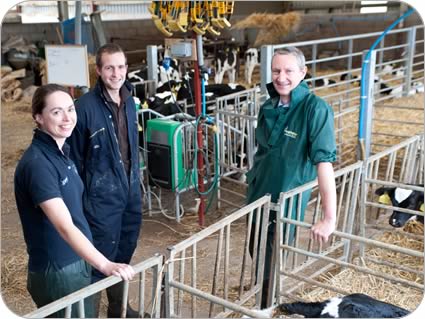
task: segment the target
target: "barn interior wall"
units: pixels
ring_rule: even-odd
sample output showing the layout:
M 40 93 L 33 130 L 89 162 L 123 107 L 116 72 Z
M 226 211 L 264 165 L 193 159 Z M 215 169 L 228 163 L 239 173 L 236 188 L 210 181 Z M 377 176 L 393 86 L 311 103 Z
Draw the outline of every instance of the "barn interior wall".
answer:
M 291 42 L 304 41 L 372 32 L 382 31 L 398 17 L 398 11 L 393 11 L 383 15 L 371 14 L 362 16 L 351 14 L 325 14 L 317 15 L 307 14 L 302 16 L 301 23 L 298 31 L 287 36 L 285 43 Z M 149 45 L 158 45 L 163 43 L 164 37 L 151 20 L 128 20 L 124 21 L 104 21 L 103 24 L 108 40 L 119 44 L 127 51 L 143 50 Z M 46 40 L 50 43 L 59 44 L 58 30 L 59 24 L 53 23 L 25 24 L 17 23 L 3 23 L 1 38 L 5 42 L 11 35 L 20 35 L 29 43 L 35 43 L 42 40 Z M 223 30 L 220 39 L 229 39 L 233 37 L 238 43 L 244 43 L 249 47 L 249 30 Z M 232 18 L 232 23 L 253 12 L 256 4 L 246 2 L 239 13 Z M 145 57 L 145 52 L 136 52 L 129 55 L 129 64 L 140 64 Z M 416 13 L 403 22 L 405 27 L 422 24 L 420 17 Z M 275 7 L 264 8 L 265 11 L 274 12 L 279 11 L 282 4 L 276 1 Z M 339 50 L 338 45 L 334 43 L 329 46 L 321 46 L 319 50 Z M 177 33 L 172 37 L 183 37 L 189 34 Z M 371 45 L 375 39 L 366 40 L 367 44 Z

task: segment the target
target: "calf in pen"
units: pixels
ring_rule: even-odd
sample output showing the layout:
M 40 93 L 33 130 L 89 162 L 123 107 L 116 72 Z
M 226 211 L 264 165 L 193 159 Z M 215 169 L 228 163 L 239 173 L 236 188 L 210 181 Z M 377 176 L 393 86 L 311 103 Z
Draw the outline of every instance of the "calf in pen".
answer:
M 386 217 L 392 227 L 399 227 L 410 228 L 413 224 L 422 225 L 424 224 L 413 222 L 406 223 L 408 219 L 414 215 L 418 215 L 423 218 L 423 214 L 420 210 L 423 202 L 423 186 L 414 186 L 417 185 L 423 185 L 423 169 L 424 165 L 423 142 L 423 135 L 418 135 L 405 140 L 400 143 L 373 155 L 367 159 L 365 175 L 362 205 L 359 209 L 362 211 L 361 215 L 365 219 L 362 225 L 364 233 L 369 229 L 386 229 L 393 232 L 391 227 L 379 222 L 382 209 L 390 211 L 394 214 L 390 217 Z M 403 215 L 397 213 L 403 213 Z
M 263 314 L 268 317 L 275 317 L 282 314 L 287 315 L 291 315 L 295 314 L 304 316 L 306 318 L 399 318 L 408 315 L 410 312 L 402 308 L 373 298 L 364 294 L 356 293 L 358 294 L 352 294 L 342 297 L 336 297 L 320 302 L 304 302 L 282 303 L 276 306 L 257 312 Z
M 407 189 L 400 187 L 381 187 L 375 191 L 375 195 L 379 195 L 379 203 L 390 205 L 394 207 L 401 208 L 418 211 L 419 210 L 424 211 L 423 204 L 424 206 L 424 194 L 423 190 L 420 191 Z M 412 214 L 398 210 L 394 210 L 389 220 L 389 224 L 394 227 L 403 227 L 407 221 L 414 219 L 424 224 L 424 215 Z M 419 186 L 423 188 L 423 184 Z
M 363 166 L 362 161 L 335 172 L 339 187 L 338 194 L 337 230 L 333 234 L 331 242 L 326 245 L 313 245 L 308 238 L 308 231 L 314 222 L 314 218 L 307 223 L 281 216 L 276 226 L 280 229 L 289 224 L 295 227 L 295 241 L 290 242 L 288 236 L 282 237 L 280 230 L 276 231 L 280 244 L 275 247 L 277 269 L 275 273 L 276 287 L 273 291 L 278 298 L 272 300 L 275 305 L 293 301 L 318 302 L 341 295 L 346 295 L 362 293 L 382 302 L 393 304 L 412 312 L 419 304 L 423 296 L 423 239 L 410 239 L 406 236 L 404 240 L 397 238 L 404 233 L 384 232 L 386 233 L 371 232 L 367 234 L 356 235 L 353 229 L 353 225 L 360 212 L 358 198 L 360 187 L 359 181 Z M 279 201 L 282 216 L 286 205 L 293 205 L 297 197 L 307 190 L 317 188 L 317 182 L 313 182 L 281 194 Z M 321 214 L 315 207 L 320 207 L 320 196 L 313 197 L 316 201 L 309 210 L 313 210 L 313 216 Z M 384 318 L 390 314 L 383 314 Z M 354 181 L 351 175 L 355 176 Z

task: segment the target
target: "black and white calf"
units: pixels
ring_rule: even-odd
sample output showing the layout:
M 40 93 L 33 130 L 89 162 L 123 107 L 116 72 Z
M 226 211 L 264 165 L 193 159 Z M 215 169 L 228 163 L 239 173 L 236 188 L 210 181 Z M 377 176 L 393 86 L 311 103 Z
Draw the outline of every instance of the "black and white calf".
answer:
M 179 104 L 176 99 L 176 93 L 169 91 L 164 91 L 160 93 L 156 93 L 154 97 L 149 97 L 146 101 L 148 108 L 166 116 L 178 113 L 180 113 L 182 108 Z
M 246 87 L 236 83 L 220 84 L 209 84 L 205 83 L 206 100 L 215 100 L 216 98 L 246 90 Z M 188 104 L 194 104 L 194 84 L 193 73 L 187 73 L 185 76 L 181 86 L 178 91 L 177 100 L 186 100 Z
M 229 82 L 234 83 L 236 78 L 236 74 L 237 54 L 238 50 L 236 48 L 232 49 L 227 48 L 218 51 L 215 63 L 215 67 L 216 67 L 214 80 L 216 84 L 221 84 L 223 81 L 224 75 L 227 71 Z
M 399 318 L 407 315 L 411 312 L 407 310 L 391 304 L 383 302 L 361 293 L 357 293 L 341 297 L 336 297 L 320 302 L 303 302 L 285 303 L 260 311 L 256 311 L 260 317 L 266 317 L 271 318 L 275 315 L 281 315 L 279 314 L 290 315 L 295 314 L 304 316 L 306 318 Z
M 325 86 L 325 87 L 332 84 L 336 84 L 336 81 L 332 79 L 326 78 L 312 79 L 312 77 L 310 73 L 307 73 L 305 77 L 306 82 L 308 83 L 309 87 L 321 87 Z
M 381 187 L 375 191 L 375 195 L 379 195 L 379 202 L 383 204 L 390 205 L 396 207 L 409 209 L 418 211 L 423 210 L 424 198 L 424 192 L 422 191 L 410 190 L 398 187 L 387 188 L 385 187 Z M 415 219 L 420 222 L 424 224 L 424 220 L 423 216 L 416 215 L 398 211 L 394 210 L 389 220 L 389 224 L 394 227 L 403 227 L 408 220 Z
M 394 89 L 390 88 L 387 84 L 383 83 L 379 76 L 375 75 L 374 81 L 375 85 L 374 88 L 375 92 L 378 92 L 383 95 L 388 95 L 393 94 L 397 96 L 401 94 L 403 92 L 401 91 L 402 87 L 401 86 Z M 351 75 L 350 83 L 357 84 L 359 87 L 361 83 L 361 75 L 354 75 L 356 76 Z M 340 76 L 340 80 L 343 81 L 348 81 L 349 79 L 349 73 L 345 73 Z
M 412 84 L 411 88 L 409 92 L 409 95 L 417 93 L 424 93 L 424 84 L 422 82 L 418 81 L 414 81 Z
M 249 84 L 253 83 L 252 82 L 252 75 L 254 70 L 256 66 L 260 66 L 260 50 L 259 50 L 255 48 L 250 48 L 246 50 L 245 55 L 245 67 L 244 71 L 245 75 L 245 81 Z
M 383 74 L 391 74 L 396 76 L 397 77 L 401 77 L 405 75 L 405 67 L 400 67 L 398 68 L 396 63 L 390 63 L 392 64 L 388 64 L 383 67 L 380 73 Z

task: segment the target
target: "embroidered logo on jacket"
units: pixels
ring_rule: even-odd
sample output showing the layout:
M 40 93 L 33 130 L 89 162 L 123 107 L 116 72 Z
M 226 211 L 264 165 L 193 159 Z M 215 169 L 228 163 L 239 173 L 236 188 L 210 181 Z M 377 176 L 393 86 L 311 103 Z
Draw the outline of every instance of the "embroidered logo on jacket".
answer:
M 284 135 L 294 139 L 296 139 L 298 135 L 298 133 L 288 130 L 288 127 L 286 127 L 284 131 Z
M 62 186 L 65 186 L 68 182 L 68 177 L 66 177 L 62 180 L 61 181 Z

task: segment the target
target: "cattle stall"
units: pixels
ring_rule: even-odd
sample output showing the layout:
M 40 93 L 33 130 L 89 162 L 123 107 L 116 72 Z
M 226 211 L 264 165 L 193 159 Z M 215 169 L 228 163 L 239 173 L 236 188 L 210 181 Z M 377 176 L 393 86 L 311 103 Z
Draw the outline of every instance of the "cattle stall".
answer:
M 228 216 L 177 244 L 169 248 L 169 254 L 165 276 L 165 292 L 166 318 L 226 317 L 235 312 L 241 313 L 253 318 L 257 315 L 249 309 L 259 305 L 262 286 L 262 281 L 267 233 L 267 223 L 260 221 L 267 221 L 269 217 L 270 201 L 270 196 L 265 196 L 240 209 Z M 251 236 L 259 245 L 254 245 L 251 257 L 249 243 Z
M 360 234 L 363 236 L 370 234 L 372 230 L 396 230 L 388 224 L 388 215 L 384 222 L 385 226 L 378 222 L 385 216 L 380 216 L 386 211 L 392 211 L 393 207 L 388 204 L 379 203 L 376 192 L 379 187 L 398 187 L 406 190 L 419 191 L 423 193 L 424 173 L 424 135 L 417 135 L 383 151 L 373 155 L 365 161 L 362 188 L 362 199 L 360 209 Z M 414 210 L 405 208 L 398 208 L 397 211 L 422 216 L 424 215 L 423 211 Z M 421 236 L 407 233 L 405 234 L 416 239 Z
M 133 265 L 136 274 L 138 274 L 130 284 L 137 284 L 137 288 L 138 310 L 140 318 L 144 318 L 148 313 L 150 318 L 160 318 L 161 292 L 161 279 L 163 275 L 163 256 L 158 254 L 145 260 L 137 265 Z M 108 288 L 122 281 L 122 279 L 115 276 L 110 276 L 68 295 L 25 315 L 24 318 L 43 318 L 61 310 L 65 310 L 65 314 L 64 318 L 71 318 L 71 314 L 75 318 L 86 318 L 84 311 L 84 301 L 88 298 L 104 291 Z M 125 314 L 127 310 L 127 303 L 129 299 L 129 290 L 130 282 L 124 281 L 123 289 L 122 310 L 122 314 Z M 77 310 L 71 313 L 73 305 L 77 305 Z
M 244 182 L 245 173 L 252 168 L 254 155 L 256 151 L 255 140 L 255 131 L 257 120 L 257 116 L 260 104 L 260 95 L 257 89 L 255 88 L 225 96 L 217 99 L 215 114 L 218 127 L 219 147 L 219 162 L 218 199 L 218 206 L 220 209 L 221 202 L 226 203 L 234 207 L 239 207 L 240 203 L 235 200 L 234 196 L 240 198 L 243 203 L 244 196 L 234 188 L 227 187 L 220 181 L 227 181 L 230 185 L 237 186 L 243 192 L 246 186 Z M 223 196 L 223 192 L 231 194 L 233 200 L 228 200 Z
M 364 293 L 373 297 L 414 311 L 421 301 L 424 287 L 423 282 L 423 235 L 414 236 L 406 235 L 393 229 L 387 232 L 377 231 L 365 223 L 365 206 L 381 207 L 366 201 L 367 183 L 378 183 L 374 175 L 363 175 L 376 171 L 393 176 L 395 181 L 399 179 L 408 182 L 416 181 L 424 173 L 417 170 L 419 144 L 423 141 L 421 137 L 414 137 L 387 151 L 373 156 L 369 161 L 359 162 L 334 172 L 336 179 L 342 179 L 337 195 L 337 227 L 328 244 L 319 245 L 312 242 L 308 235 L 308 230 L 321 214 L 320 205 L 321 198 L 317 193 L 317 180 L 281 194 L 278 205 L 280 213 L 277 223 L 278 243 L 275 248 L 276 265 L 274 291 L 276 303 L 292 301 L 319 301 L 339 295 L 347 295 L 353 293 Z M 308 191 L 312 192 L 312 197 L 307 208 L 306 219 L 303 223 L 299 217 L 301 209 L 300 198 Z M 400 161 L 405 164 L 397 171 L 393 170 L 396 153 L 402 154 Z M 286 212 L 296 210 L 296 218 L 289 218 Z M 291 230 L 282 233 L 284 227 Z M 386 166 L 385 159 L 389 158 Z

